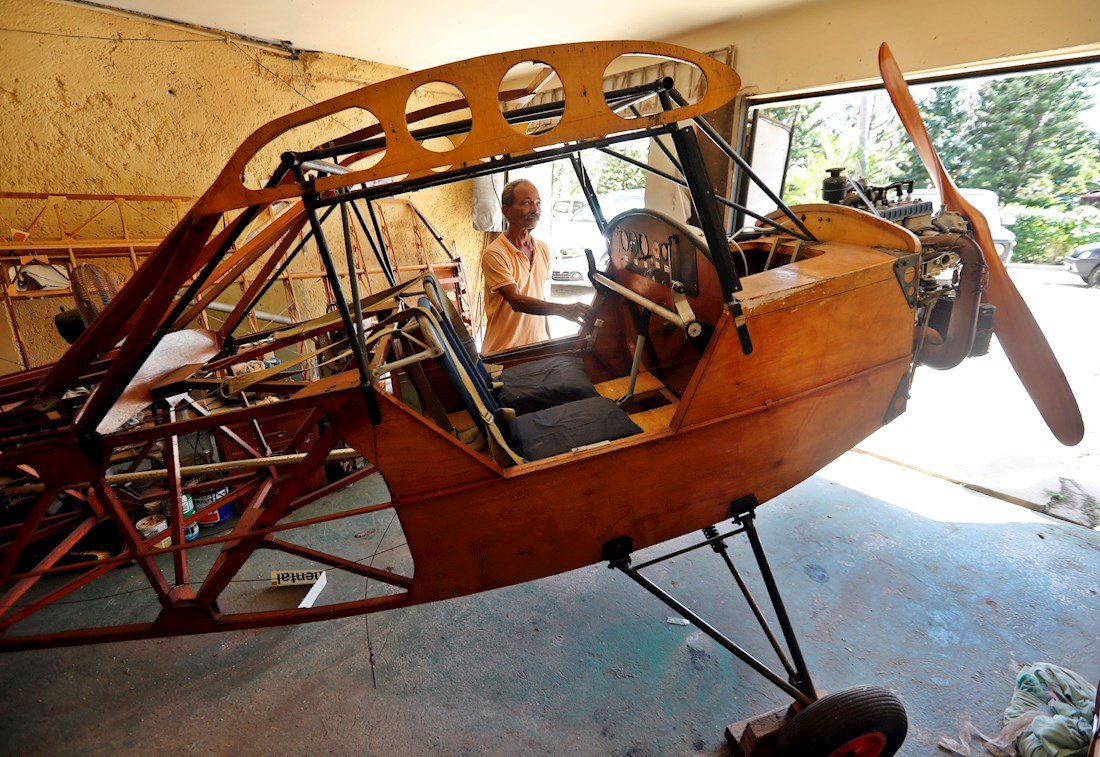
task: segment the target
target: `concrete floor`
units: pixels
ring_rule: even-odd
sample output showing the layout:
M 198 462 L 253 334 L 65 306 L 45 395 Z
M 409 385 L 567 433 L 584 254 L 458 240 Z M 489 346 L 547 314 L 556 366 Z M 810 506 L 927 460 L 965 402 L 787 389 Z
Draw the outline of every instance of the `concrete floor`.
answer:
M 372 688 L 364 618 L 254 632 L 11 654 L 0 658 L 0 750 L 6 753 L 132 753 L 168 750 L 211 753 L 460 754 L 728 754 L 721 731 L 728 722 L 781 705 L 779 693 L 695 629 L 666 623 L 672 613 L 622 575 L 596 566 L 492 593 L 373 616 L 369 624 L 377 656 L 378 689 Z M 851 453 L 759 511 L 759 527 L 817 685 L 830 691 L 865 682 L 890 687 L 905 700 L 912 725 L 902 755 L 933 755 L 938 737 L 956 735 L 964 720 L 994 733 L 1020 664 L 1053 660 L 1095 681 L 1100 674 L 1099 534 L 861 455 Z M 701 550 L 647 570 L 648 574 L 763 658 L 768 651 L 713 552 Z M 732 552 L 754 589 L 762 590 L 745 543 L 739 540 Z M 359 501 L 372 492 L 370 479 L 335 496 Z

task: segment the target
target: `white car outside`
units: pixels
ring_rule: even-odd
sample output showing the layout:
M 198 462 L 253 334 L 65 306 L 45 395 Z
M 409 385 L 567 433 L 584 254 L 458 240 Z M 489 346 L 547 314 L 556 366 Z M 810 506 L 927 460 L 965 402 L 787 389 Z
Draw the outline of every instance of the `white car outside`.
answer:
M 592 249 L 598 268 L 606 268 L 608 257 L 607 243 L 598 228 L 590 208 L 586 204 L 565 220 L 554 219 L 551 231 L 551 282 L 558 285 L 591 286 L 588 277 L 588 264 L 584 249 Z M 609 220 L 626 210 L 645 207 L 645 189 L 631 189 L 612 192 L 598 198 L 604 219 Z

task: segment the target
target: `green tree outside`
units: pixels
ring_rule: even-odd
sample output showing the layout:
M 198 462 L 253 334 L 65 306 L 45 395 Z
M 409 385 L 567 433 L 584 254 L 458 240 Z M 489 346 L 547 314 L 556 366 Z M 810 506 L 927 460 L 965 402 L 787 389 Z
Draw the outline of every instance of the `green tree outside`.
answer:
M 995 189 L 1003 201 L 1034 207 L 1054 207 L 1072 205 L 1098 176 L 1097 171 L 1100 160 L 1100 138 L 1085 125 L 1079 115 L 1091 106 L 1090 89 L 1098 80 L 1088 69 L 990 80 L 981 86 L 970 126 L 965 132 L 963 175 L 967 184 Z

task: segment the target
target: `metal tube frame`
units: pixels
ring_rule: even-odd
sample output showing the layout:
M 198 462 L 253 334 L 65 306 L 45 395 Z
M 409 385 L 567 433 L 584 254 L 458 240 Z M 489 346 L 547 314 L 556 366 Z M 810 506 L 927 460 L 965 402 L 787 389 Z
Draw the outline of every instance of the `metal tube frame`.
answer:
M 376 425 L 381 422 L 381 411 L 371 383 L 371 373 L 362 342 L 357 336 L 361 322 L 355 324 L 343 292 L 330 250 L 317 211 L 316 200 L 319 196 L 315 193 L 303 195 L 302 201 L 315 238 L 317 247 L 333 290 L 333 295 L 350 343 L 360 377 L 360 384 L 364 392 L 369 417 L 372 423 Z M 292 169 L 298 182 L 304 185 L 307 184 L 301 165 L 295 164 Z
M 353 190 L 341 198 L 327 197 L 318 200 L 318 207 L 332 205 L 347 199 L 367 198 L 371 200 L 385 199 L 396 195 L 453 183 L 459 180 L 500 173 L 506 169 L 527 167 L 553 161 L 584 149 L 596 148 L 625 141 L 629 141 L 660 134 L 670 134 L 676 125 L 665 125 L 584 142 L 567 144 L 560 147 L 546 149 L 517 157 L 507 156 L 491 159 L 483 163 L 433 174 L 422 178 Z
M 376 215 L 369 199 L 367 204 L 378 238 L 377 245 L 353 198 L 339 202 L 342 217 L 347 214 L 347 206 L 350 205 L 369 243 L 389 286 L 395 286 L 397 282 L 387 255 Z M 341 165 L 319 160 L 305 160 L 300 163 L 302 168 L 330 174 L 347 174 L 353 170 Z M 436 233 L 437 240 L 453 261 L 453 257 Z M 337 195 L 348 195 L 350 188 L 345 188 Z M 333 205 L 327 211 L 321 221 L 337 206 Z M 427 223 L 427 219 L 417 210 L 417 214 Z M 351 232 L 345 228 L 345 238 Z M 363 184 L 360 189 L 366 190 L 367 186 Z M 346 219 L 343 225 L 347 226 Z M 430 230 L 435 234 L 434 229 Z
M 800 682 L 807 693 L 816 699 L 816 694 L 794 630 L 784 606 L 780 593 L 755 527 L 755 510 L 758 504 L 755 496 L 750 495 L 731 504 L 730 513 L 737 524 L 743 527 L 755 557 L 787 645 Z
M 397 286 L 397 278 L 386 247 L 378 217 L 371 198 L 367 196 L 366 205 L 374 230 L 377 246 L 372 245 L 383 269 L 384 274 L 390 287 Z M 356 214 L 362 222 L 361 216 L 356 207 Z M 355 209 L 354 198 L 349 198 Z M 362 191 L 367 191 L 366 185 L 362 185 Z
M 287 270 L 298 254 L 313 237 L 313 231 L 309 230 L 295 245 L 293 249 L 289 252 L 284 260 L 270 277 L 267 282 L 248 306 L 242 313 L 240 318 L 234 323 L 227 326 L 223 324 L 223 328 L 226 328 L 227 336 L 235 331 L 259 303 L 271 288 Z M 320 218 L 322 225 L 336 208 L 332 205 Z
M 716 195 L 710 182 L 694 130 L 690 126 L 672 131 L 673 141 L 684 167 L 692 201 L 710 251 L 710 257 L 722 286 L 725 299 L 736 328 L 743 354 L 751 354 L 753 348 L 742 306 L 735 294 L 743 289 L 729 250 L 729 245 L 722 221 L 717 211 Z
M 568 157 L 576 175 L 582 191 L 587 201 L 598 229 L 602 235 L 606 233 L 607 221 L 602 212 L 597 195 L 585 168 L 579 151 L 570 153 Z
M 743 205 L 716 194 L 713 199 L 724 206 L 744 213 L 765 224 L 779 231 L 807 241 L 815 241 L 811 238 L 802 236 L 800 232 L 793 231 L 773 220 L 748 209 Z M 633 165 L 647 172 L 660 177 L 683 188 L 689 188 L 688 183 L 682 179 L 623 154 L 602 146 L 598 151 Z M 657 136 L 651 138 L 667 152 Z M 678 168 L 682 174 L 682 169 Z
M 767 196 L 776 203 L 779 209 L 810 239 L 816 241 L 816 239 L 803 223 L 752 169 L 745 159 L 701 116 L 696 116 L 692 120 L 730 160 L 764 191 Z M 673 87 L 669 92 L 672 99 L 681 106 L 686 106 L 689 102 Z
M 355 323 L 355 330 L 348 335 L 359 345 L 363 346 L 363 314 L 361 301 L 359 293 L 357 264 L 354 259 L 354 252 L 351 233 L 350 216 L 347 203 L 340 205 L 341 223 L 346 261 L 348 269 L 350 294 L 354 309 Z
M 434 227 L 429 220 L 415 204 L 410 204 L 411 209 L 424 225 L 435 240 L 439 246 L 451 261 L 455 260 L 456 256 L 447 246 L 443 238 Z
M 385 137 L 373 137 L 330 147 L 297 152 L 298 159 L 302 161 L 324 160 L 350 154 L 385 148 Z M 671 80 L 660 79 L 654 82 L 605 93 L 604 97 L 609 106 L 626 107 L 664 90 L 671 85 Z M 547 103 L 515 109 L 502 114 L 506 122 L 512 125 L 537 121 L 562 115 L 564 111 L 564 101 L 554 101 Z M 459 121 L 411 131 L 411 136 L 417 141 L 469 132 L 473 120 L 464 119 Z
M 392 287 L 397 285 L 396 277 L 389 264 L 388 258 L 383 256 L 379 246 L 376 242 L 365 221 L 358 207 L 354 201 L 349 201 L 350 206 L 367 240 L 387 282 L 387 286 Z
M 737 527 L 722 534 L 713 526 L 703 529 L 704 540 L 636 565 L 631 564 L 632 540 L 627 536 L 608 541 L 604 546 L 604 555 L 609 567 L 625 574 L 775 686 L 790 696 L 801 706 L 811 705 L 818 697 L 791 623 L 784 606 L 754 523 L 757 500 L 751 495 L 731 503 L 730 514 Z M 785 679 L 651 580 L 640 573 L 643 569 L 709 545 L 723 559 L 787 674 Z M 749 542 L 787 647 L 788 657 L 755 599 L 730 558 L 725 540 L 743 533 Z

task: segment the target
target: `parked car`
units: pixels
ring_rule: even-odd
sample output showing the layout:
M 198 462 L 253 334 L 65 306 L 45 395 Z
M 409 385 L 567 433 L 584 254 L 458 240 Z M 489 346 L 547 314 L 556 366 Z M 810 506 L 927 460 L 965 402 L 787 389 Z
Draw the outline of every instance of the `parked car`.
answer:
M 554 221 L 551 231 L 551 283 L 578 286 L 589 286 L 587 259 L 584 252 L 586 248 L 591 249 L 600 268 L 605 268 L 608 261 L 607 245 L 597 226 L 591 209 L 586 204 L 564 222 Z M 604 218 L 608 220 L 628 209 L 645 207 L 645 189 L 631 189 L 611 192 L 598 198 Z
M 1005 263 L 1010 262 L 1016 241 L 1015 233 L 1003 225 L 998 195 L 993 191 L 985 189 L 967 188 L 959 188 L 963 197 L 980 211 L 986 218 L 997 253 Z M 935 189 L 918 189 L 913 192 L 913 198 L 933 202 L 935 211 L 939 209 L 939 192 Z M 1008 223 L 1013 223 L 1015 219 L 1004 219 Z
M 587 206 L 587 204 L 583 199 L 577 198 L 567 198 L 553 202 L 552 207 L 552 212 L 553 216 L 552 221 L 556 221 L 559 217 L 566 220 L 578 211 Z
M 1081 277 L 1089 287 L 1100 287 L 1100 241 L 1075 247 L 1072 252 L 1063 259 L 1063 263 L 1069 271 Z

